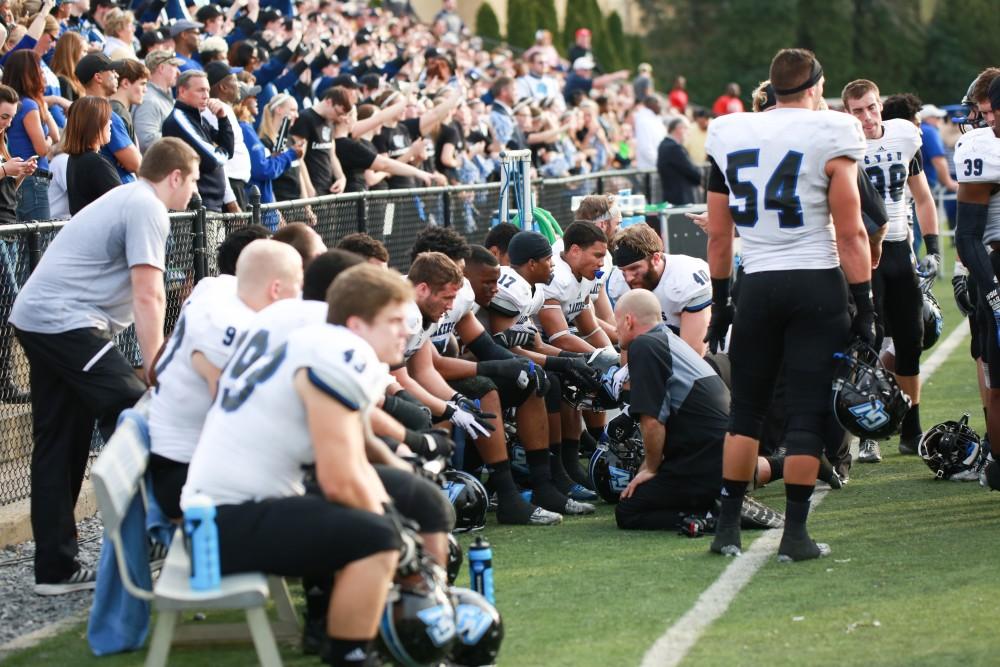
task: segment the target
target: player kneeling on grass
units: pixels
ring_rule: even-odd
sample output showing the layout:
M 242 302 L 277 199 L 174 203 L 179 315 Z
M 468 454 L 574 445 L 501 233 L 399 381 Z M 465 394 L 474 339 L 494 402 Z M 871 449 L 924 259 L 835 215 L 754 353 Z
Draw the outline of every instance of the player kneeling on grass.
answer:
M 374 267 L 358 266 L 340 276 L 342 284 L 329 290 L 329 324 L 308 325 L 291 332 L 286 341 L 265 354 L 236 357 L 219 383 L 219 398 L 210 412 L 190 466 L 184 497 L 203 492 L 216 500 L 222 574 L 252 571 L 288 576 L 328 576 L 331 584 L 326 628 L 329 640 L 324 652 L 329 665 L 358 664 L 356 658 L 366 659 L 398 561 L 400 529 L 384 479 L 366 456 L 369 409 L 380 399 L 390 381 L 387 364 L 400 363 L 406 339 L 405 309 L 413 291 L 399 275 Z M 319 494 L 305 494 L 302 468 L 315 463 Z

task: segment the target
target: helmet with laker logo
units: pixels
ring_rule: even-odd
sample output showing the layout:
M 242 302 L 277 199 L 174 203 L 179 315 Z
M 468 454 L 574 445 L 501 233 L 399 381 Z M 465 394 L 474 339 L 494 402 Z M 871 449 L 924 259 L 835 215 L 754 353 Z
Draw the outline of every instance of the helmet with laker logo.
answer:
M 464 667 L 495 665 L 504 636 L 504 627 L 502 618 L 497 610 L 485 597 L 470 589 L 453 587 L 449 589 L 455 611 L 455 620 L 457 640 L 453 646 L 449 664 Z
M 608 441 L 600 445 L 591 457 L 589 472 L 595 490 L 606 502 L 617 503 L 621 494 L 636 475 L 643 462 L 645 454 L 644 445 L 638 423 L 628 415 L 622 414 L 611 421 L 607 427 Z
M 959 421 L 946 421 L 925 431 L 918 444 L 918 453 L 938 479 L 977 480 L 979 471 L 985 463 L 985 452 L 978 434 L 968 425 L 969 415 L 964 413 Z
M 460 533 L 483 529 L 485 525 L 489 502 L 489 497 L 486 490 L 481 481 L 474 476 L 466 472 L 457 470 L 448 470 L 443 473 L 445 480 L 443 484 L 443 491 L 448 497 L 454 508 L 456 516 L 456 523 L 453 532 Z
M 441 580 L 429 569 L 405 581 L 394 584 L 389 593 L 379 626 L 380 649 L 396 664 L 407 667 L 415 667 L 432 664 L 437 665 L 446 658 L 456 641 L 455 611 L 450 598 Z
M 896 433 L 911 404 L 910 398 L 901 390 L 892 374 L 887 371 L 873 349 L 860 341 L 856 341 L 843 353 L 837 353 L 838 366 L 833 384 L 833 406 L 837 420 L 847 430 L 858 437 L 875 439 L 886 438 Z

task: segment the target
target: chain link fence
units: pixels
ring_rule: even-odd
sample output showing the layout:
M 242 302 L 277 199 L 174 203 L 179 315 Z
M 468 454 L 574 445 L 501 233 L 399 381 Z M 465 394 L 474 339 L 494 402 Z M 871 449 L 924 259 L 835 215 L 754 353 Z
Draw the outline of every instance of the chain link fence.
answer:
M 328 247 L 334 247 L 341 238 L 356 232 L 366 232 L 386 245 L 392 267 L 405 273 L 410 263 L 410 253 L 419 232 L 428 225 L 449 226 L 462 233 L 472 243 L 482 243 L 489 230 L 498 220 L 500 184 L 491 183 L 472 186 L 384 191 L 338 195 L 255 206 L 248 212 L 233 214 L 208 213 L 203 209 L 171 214 L 171 233 L 167 241 L 165 281 L 166 297 L 165 334 L 170 334 L 195 283 L 205 276 L 218 275 L 217 254 L 221 242 L 231 231 L 254 222 L 272 229 L 297 221 L 314 227 Z M 0 507 L 30 496 L 30 456 L 32 447 L 29 366 L 7 322 L 15 297 L 49 244 L 67 221 L 0 226 Z M 534 182 L 536 205 L 548 209 L 564 228 L 573 221 L 571 202 L 574 196 L 631 189 L 634 194 L 644 193 L 650 202 L 658 201 L 659 180 L 653 172 L 614 172 Z M 115 337 L 115 344 L 136 368 L 144 362 L 132 326 Z M 92 445 L 92 460 L 104 445 L 96 430 Z

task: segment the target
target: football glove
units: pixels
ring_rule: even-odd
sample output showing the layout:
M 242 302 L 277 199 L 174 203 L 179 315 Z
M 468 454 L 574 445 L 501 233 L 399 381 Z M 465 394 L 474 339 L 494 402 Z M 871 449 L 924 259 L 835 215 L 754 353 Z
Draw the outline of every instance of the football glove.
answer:
M 941 261 L 940 255 L 934 254 L 927 254 L 920 262 L 917 268 L 917 272 L 921 277 L 935 279 L 939 273 Z
M 968 274 L 964 275 L 955 275 L 952 279 L 953 292 L 955 301 L 958 308 L 964 317 L 967 317 L 974 312 L 974 307 L 968 289 Z
M 448 402 L 445 412 L 442 416 L 456 426 L 463 429 L 474 441 L 481 435 L 487 437 L 497 428 L 489 421 L 497 419 L 495 414 L 483 412 L 474 402 L 459 394 L 455 394 L 452 400 Z
M 877 338 L 876 321 L 870 281 L 848 285 L 855 304 L 856 312 L 851 323 L 851 332 L 854 337 L 860 340 L 870 347 L 875 348 Z
M 514 381 L 520 389 L 526 388 L 535 380 L 532 376 L 533 370 L 533 361 L 523 357 L 517 357 L 508 359 L 483 361 L 478 362 L 476 366 L 476 374 L 488 377 L 500 378 Z
M 499 345 L 508 349 L 515 347 L 531 347 L 534 341 L 535 331 L 508 329 L 504 331 L 493 335 L 494 341 Z
M 724 348 L 726 338 L 734 317 L 734 307 L 730 295 L 730 282 L 729 278 L 721 279 L 712 279 L 713 296 L 710 320 L 704 342 L 708 343 L 710 352 L 714 354 Z
M 425 460 L 431 460 L 439 458 L 446 460 L 450 459 L 455 446 L 448 433 L 442 429 L 433 429 L 421 431 L 415 431 L 407 429 L 404 438 L 404 442 L 410 450 Z
M 564 376 L 572 384 L 586 391 L 596 391 L 600 386 L 601 376 L 597 369 L 590 367 L 583 357 L 563 357 L 547 357 L 545 364 L 546 369 Z

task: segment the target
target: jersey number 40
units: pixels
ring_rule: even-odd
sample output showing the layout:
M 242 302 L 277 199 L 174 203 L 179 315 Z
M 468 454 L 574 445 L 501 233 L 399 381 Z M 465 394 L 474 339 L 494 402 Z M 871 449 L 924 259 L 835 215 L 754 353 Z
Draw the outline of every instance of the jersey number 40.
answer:
M 796 151 L 788 151 L 779 163 L 765 185 L 763 205 L 765 209 L 777 211 L 780 228 L 791 228 L 800 227 L 804 224 L 801 203 L 796 191 L 803 154 Z M 740 170 L 746 168 L 755 168 L 759 166 L 760 149 L 747 149 L 727 154 L 726 181 L 734 197 L 744 200 L 741 205 L 731 205 L 730 210 L 735 225 L 752 228 L 758 221 L 758 188 L 752 180 L 740 180 Z

